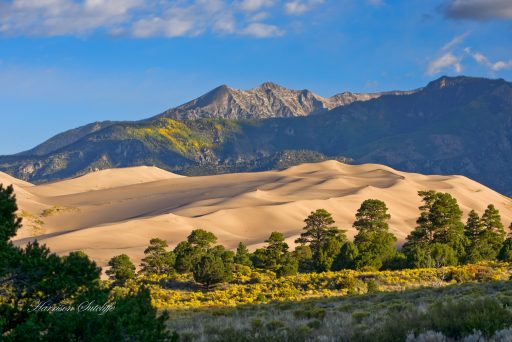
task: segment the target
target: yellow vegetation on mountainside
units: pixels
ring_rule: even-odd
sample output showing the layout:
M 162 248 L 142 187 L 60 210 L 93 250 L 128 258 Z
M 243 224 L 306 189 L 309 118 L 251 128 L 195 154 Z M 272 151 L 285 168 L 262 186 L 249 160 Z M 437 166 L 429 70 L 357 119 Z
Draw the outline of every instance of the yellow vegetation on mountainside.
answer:
M 165 142 L 170 143 L 170 148 L 184 155 L 191 155 L 200 152 L 202 149 L 214 147 L 211 140 L 192 131 L 185 123 L 175 120 L 167 118 L 162 118 L 157 125 L 142 127 L 127 127 L 126 130 L 129 136 L 137 138 L 152 146 L 156 142 Z

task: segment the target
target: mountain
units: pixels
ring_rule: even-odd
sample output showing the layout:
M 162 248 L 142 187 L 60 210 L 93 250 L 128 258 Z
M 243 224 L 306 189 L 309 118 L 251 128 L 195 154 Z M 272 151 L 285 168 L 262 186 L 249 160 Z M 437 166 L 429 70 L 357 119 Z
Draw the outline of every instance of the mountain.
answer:
M 252 119 L 282 118 L 313 115 L 327 112 L 331 109 L 358 101 L 367 101 L 381 96 L 388 93 L 354 93 L 346 92 L 327 98 L 318 95 L 308 90 L 291 90 L 270 82 L 266 82 L 251 90 L 237 90 L 223 85 L 192 101 L 173 109 L 169 110 L 156 117 L 170 118 L 180 120 L 208 118 L 219 119 L 231 119 L 235 120 Z M 411 92 L 389 92 L 400 95 Z
M 512 84 L 501 79 L 461 77 L 442 77 L 415 91 L 383 93 L 376 95 L 339 95 L 326 99 L 307 91 L 290 90 L 268 83 L 248 91 L 240 91 L 225 87 L 219 88 L 191 102 L 144 121 L 108 123 L 94 131 L 81 130 L 82 136 L 73 138 L 68 143 L 46 144 L 45 152 L 0 157 L 0 170 L 22 179 L 34 182 L 43 182 L 81 175 L 99 169 L 145 165 L 154 165 L 172 172 L 188 175 L 267 170 L 300 163 L 335 158 L 342 161 L 381 163 L 405 171 L 433 174 L 463 174 L 506 194 L 512 194 Z

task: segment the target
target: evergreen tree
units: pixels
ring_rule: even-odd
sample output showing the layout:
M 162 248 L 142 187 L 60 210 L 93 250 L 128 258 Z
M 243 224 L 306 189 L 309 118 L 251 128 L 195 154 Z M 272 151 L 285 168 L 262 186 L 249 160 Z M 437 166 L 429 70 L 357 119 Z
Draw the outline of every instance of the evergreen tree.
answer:
M 182 241 L 174 248 L 173 252 L 176 258 L 175 261 L 175 268 L 179 273 L 183 273 L 192 272 L 194 264 L 198 262 L 198 256 L 195 252 L 195 250 L 192 246 L 188 241 Z
M 202 252 L 206 252 L 209 248 L 217 242 L 217 237 L 212 233 L 206 231 L 202 229 L 197 229 L 192 231 L 190 235 L 187 237 L 187 241 L 191 244 L 192 247 L 196 248 Z
M 148 275 L 151 274 L 167 275 L 171 274 L 174 270 L 175 263 L 176 259 L 175 254 L 171 251 L 167 251 L 168 243 L 164 240 L 157 238 L 152 238 L 149 245 L 144 252 L 145 256 L 142 260 L 141 267 L 141 272 Z
M 198 263 L 201 258 L 212 245 L 217 241 L 217 237 L 213 233 L 200 229 L 192 230 L 191 234 L 187 237 L 187 241 L 183 241 L 178 244 L 173 251 L 176 257 L 175 268 L 179 273 L 185 273 L 193 271 L 194 265 Z
M 484 228 L 483 236 L 487 241 L 488 244 L 493 252 L 488 255 L 487 259 L 494 259 L 497 255 L 503 244 L 506 235 L 499 211 L 495 208 L 493 204 L 489 204 L 482 216 L 482 221 Z
M 252 262 L 250 258 L 250 253 L 246 245 L 242 242 L 240 242 L 237 248 L 236 253 L 234 260 L 235 263 L 241 265 L 252 267 Z
M 311 272 L 314 270 L 313 263 L 313 255 L 310 247 L 306 245 L 297 245 L 293 253 L 296 259 L 298 260 L 299 264 L 299 271 L 305 273 Z
M 135 266 L 130 259 L 128 255 L 124 254 L 121 254 L 110 259 L 107 265 L 111 268 L 106 271 L 106 273 L 112 281 L 113 280 L 116 285 L 120 286 L 124 286 L 128 280 L 135 278 Z
M 148 291 L 133 291 L 127 295 L 115 295 L 116 309 L 102 316 L 95 312 L 34 312 L 33 308 L 39 303 L 50 301 L 49 305 L 59 305 L 63 303 L 76 307 L 84 302 L 105 303 L 110 299 L 109 291 L 101 284 L 100 275 L 101 269 L 82 252 L 73 252 L 66 256 L 60 257 L 50 251 L 47 247 L 36 242 L 29 243 L 23 248 L 13 246 L 8 240 L 14 236 L 22 221 L 16 215 L 17 207 L 11 186 L 7 189 L 0 186 L 0 339 L 8 341 L 56 341 L 60 340 L 77 341 L 162 341 L 171 340 L 171 335 L 167 332 L 166 323 L 168 317 L 164 314 L 159 316 L 151 304 Z
M 482 233 L 484 229 L 484 226 L 482 221 L 477 213 L 473 210 L 471 210 L 468 216 L 468 219 L 464 229 L 465 234 L 471 242 L 478 239 Z
M 395 244 L 397 238 L 389 231 L 388 220 L 392 217 L 387 213 L 388 209 L 383 201 L 372 199 L 368 199 L 363 202 L 357 212 L 355 221 L 353 226 L 358 232 L 354 239 L 354 243 L 359 253 L 356 262 L 356 268 L 370 267 L 371 268 L 380 269 L 385 261 L 391 258 L 396 252 Z
M 253 256 L 253 263 L 256 267 L 271 270 L 276 271 L 282 262 L 283 259 L 288 252 L 288 245 L 285 241 L 284 235 L 280 232 L 272 232 L 268 239 L 266 240 L 267 246 L 256 250 Z
M 0 184 L 0 245 L 5 245 L 9 244 L 10 239 L 15 236 L 17 231 L 21 226 L 22 218 L 17 217 L 16 213 L 18 209 L 16 202 L 16 195 L 15 197 L 13 186 L 11 185 L 6 188 L 4 188 L 3 184 Z
M 298 273 L 299 266 L 299 262 L 295 255 L 292 253 L 286 253 L 282 259 L 278 268 L 277 269 L 276 274 L 278 277 L 294 275 Z
M 469 214 L 467 222 L 464 228 L 465 235 L 468 239 L 468 243 L 467 247 L 465 260 L 468 262 L 474 263 L 484 259 L 482 252 L 483 250 L 487 250 L 488 246 L 486 242 L 483 238 L 484 226 L 482 221 L 477 213 L 472 209 Z
M 324 209 L 319 209 L 310 214 L 305 220 L 306 225 L 304 228 L 305 231 L 301 235 L 296 241 L 296 243 L 309 246 L 311 249 L 313 257 L 313 266 L 318 272 L 329 270 L 334 259 L 339 252 L 339 250 L 346 239 L 345 231 L 341 230 L 334 226 L 334 221 L 331 214 Z
M 198 263 L 194 266 L 193 275 L 196 282 L 203 284 L 208 291 L 213 284 L 214 285 L 221 283 L 227 280 L 230 275 L 229 271 L 226 267 L 225 263 L 219 255 L 213 251 L 209 251 L 203 255 Z
M 498 256 L 498 260 L 506 262 L 512 262 L 512 222 L 509 227 L 509 233 L 507 238 L 504 242 L 501 249 L 500 250 Z
M 428 246 L 433 243 L 440 243 L 449 245 L 456 253 L 459 260 L 465 256 L 468 242 L 464 229 L 464 225 L 461 221 L 462 213 L 455 198 L 447 193 L 439 193 L 431 190 L 429 191 L 421 191 L 417 193 L 422 197 L 423 205 L 419 208 L 421 212 L 417 222 L 417 226 L 407 237 L 402 250 L 407 256 L 412 264 L 421 263 L 421 255 L 428 255 Z
M 456 265 L 458 261 L 457 254 L 449 245 L 440 243 L 434 243 L 429 246 L 429 252 L 432 264 L 431 266 L 435 267 L 439 267 L 452 265 Z
M 355 263 L 357 259 L 359 253 L 357 248 L 355 244 L 351 241 L 347 241 L 342 247 L 339 254 L 337 255 L 333 265 L 332 269 L 336 271 L 344 269 L 355 269 L 356 264 Z

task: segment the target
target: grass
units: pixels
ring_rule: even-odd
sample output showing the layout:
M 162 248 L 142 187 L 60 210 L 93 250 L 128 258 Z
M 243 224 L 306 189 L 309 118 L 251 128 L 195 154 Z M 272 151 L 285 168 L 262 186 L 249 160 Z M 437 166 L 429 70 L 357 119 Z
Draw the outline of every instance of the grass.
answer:
M 509 336 L 512 332 L 512 310 L 512 283 L 508 281 L 490 281 L 492 282 L 457 284 L 435 288 L 425 288 L 360 295 L 349 295 L 340 297 L 308 299 L 294 302 L 273 302 L 268 304 L 244 305 L 231 308 L 206 308 L 172 311 L 168 326 L 180 336 L 180 341 L 411 341 L 446 341 L 446 337 L 456 340 L 461 340 L 470 336 L 476 341 L 484 341 L 492 337 Z

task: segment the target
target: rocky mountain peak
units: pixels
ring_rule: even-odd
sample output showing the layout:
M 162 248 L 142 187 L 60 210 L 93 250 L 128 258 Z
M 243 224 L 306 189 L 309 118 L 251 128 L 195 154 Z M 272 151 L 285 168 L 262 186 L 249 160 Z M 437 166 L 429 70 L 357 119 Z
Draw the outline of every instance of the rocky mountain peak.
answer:
M 380 97 L 383 93 L 365 94 L 359 94 L 348 92 L 343 92 L 327 99 L 307 89 L 301 90 L 289 89 L 272 82 L 265 82 L 260 85 L 249 90 L 238 90 L 225 85 L 220 86 L 194 100 L 162 113 L 159 117 L 168 117 L 180 120 L 205 118 L 244 119 L 259 119 L 304 116 L 319 114 L 340 106 L 347 105 L 356 101 L 365 101 Z

